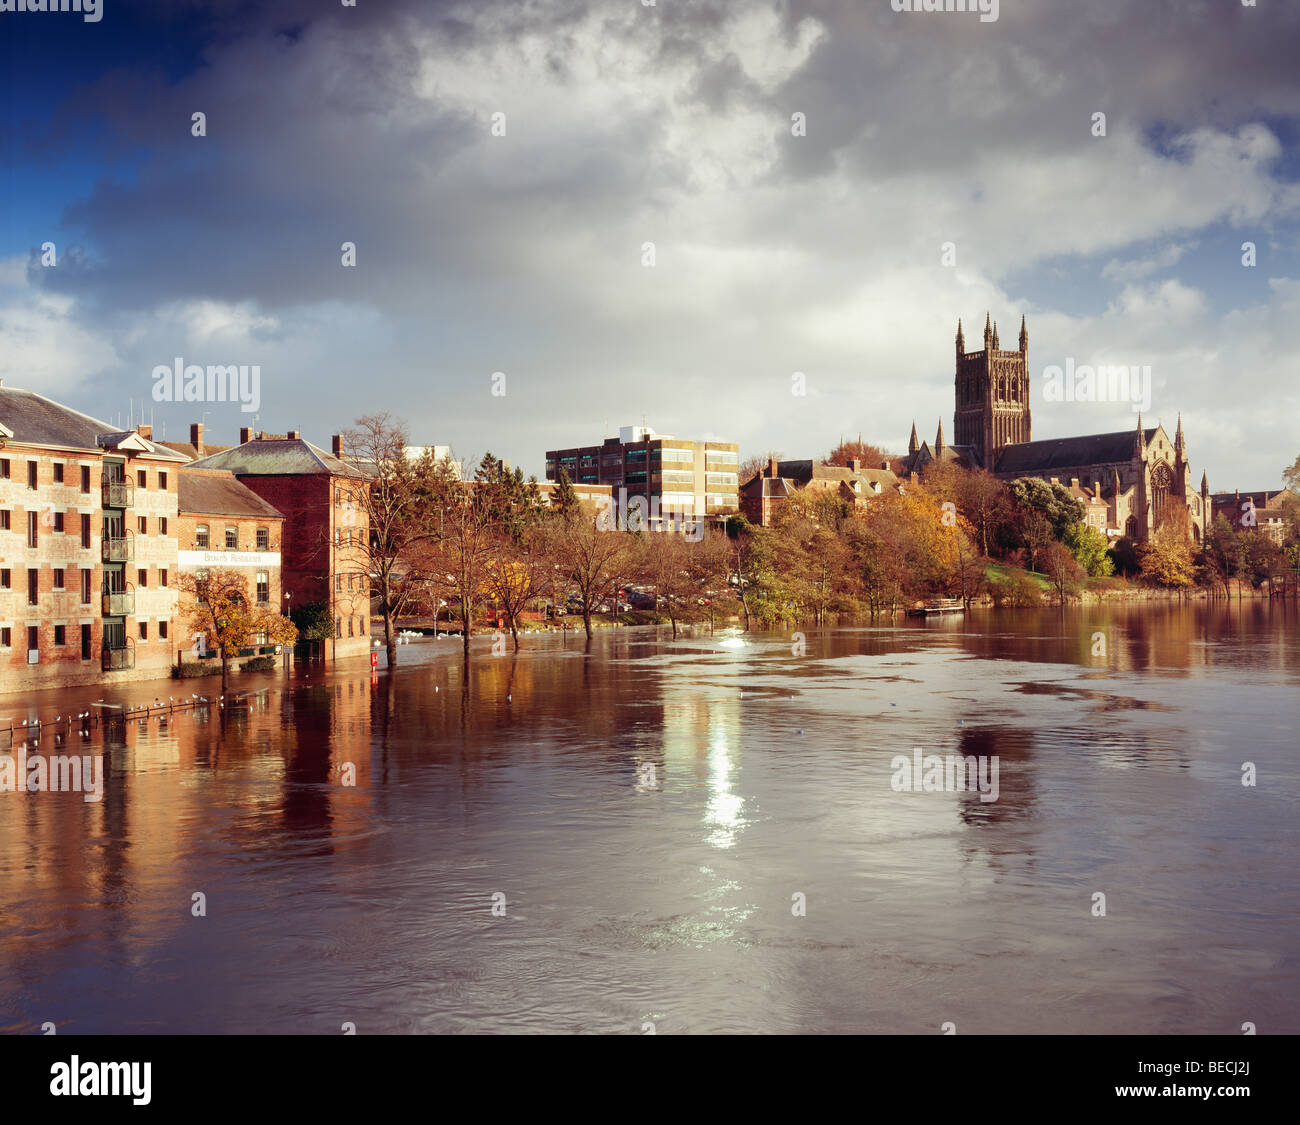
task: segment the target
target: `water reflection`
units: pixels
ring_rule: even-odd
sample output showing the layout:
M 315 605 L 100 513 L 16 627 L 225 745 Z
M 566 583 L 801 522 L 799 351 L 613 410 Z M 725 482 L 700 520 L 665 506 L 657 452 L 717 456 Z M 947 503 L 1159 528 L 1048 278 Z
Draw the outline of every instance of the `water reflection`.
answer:
M 493 659 L 486 639 L 467 665 L 454 641 L 404 646 L 398 671 L 299 669 L 292 678 L 249 676 L 244 699 L 142 719 L 123 717 L 41 737 L 32 752 L 102 754 L 107 768 L 102 802 L 73 793 L 0 793 L 0 1029 L 28 1030 L 51 1018 L 64 1030 L 336 1031 L 343 1011 L 370 1031 L 558 1030 L 637 1031 L 647 1017 L 669 1030 L 931 1031 L 937 998 L 966 1031 L 1229 1031 L 1243 1009 L 1275 1030 L 1299 1030 L 1293 951 L 1300 940 L 1300 902 L 1288 854 L 1300 801 L 1296 748 L 1300 637 L 1295 607 L 1259 604 L 974 614 L 965 620 L 808 631 L 806 656 L 794 656 L 788 635 L 615 632 L 594 639 L 531 638 L 522 652 Z M 895 792 L 889 762 L 913 750 L 999 760 L 998 801 L 970 792 Z M 156 685 L 33 697 L 0 709 L 30 718 L 143 701 Z M 1095 888 L 1116 904 L 1100 943 L 1086 909 Z M 1255 762 L 1268 784 L 1242 788 L 1243 760 Z M 495 920 L 486 907 L 497 890 L 511 903 L 507 917 Z M 191 913 L 194 893 L 206 895 L 206 917 Z M 806 896 L 807 915 L 791 913 L 793 894 Z

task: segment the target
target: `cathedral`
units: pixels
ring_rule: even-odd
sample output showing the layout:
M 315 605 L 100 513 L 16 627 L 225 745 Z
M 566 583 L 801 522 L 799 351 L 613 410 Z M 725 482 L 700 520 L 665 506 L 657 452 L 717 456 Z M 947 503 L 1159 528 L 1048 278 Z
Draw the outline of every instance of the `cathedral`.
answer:
M 1125 536 L 1142 543 L 1172 514 L 1186 510 L 1190 536 L 1199 544 L 1212 519 L 1208 481 L 1203 473 L 1199 490 L 1194 490 L 1180 417 L 1172 439 L 1161 425 L 1144 429 L 1140 413 L 1134 430 L 1039 441 L 1032 441 L 1027 327 L 1023 316 L 1016 350 L 1001 350 L 996 324 L 986 315 L 982 350 L 967 352 L 960 319 L 956 334 L 954 443 L 946 443 L 941 419 L 934 444 L 919 442 L 914 423 L 904 464 L 904 476 L 916 476 L 933 460 L 954 461 L 966 467 L 984 469 L 1005 481 L 1032 476 L 1062 484 L 1084 504 L 1086 522 L 1104 532 L 1112 542 Z

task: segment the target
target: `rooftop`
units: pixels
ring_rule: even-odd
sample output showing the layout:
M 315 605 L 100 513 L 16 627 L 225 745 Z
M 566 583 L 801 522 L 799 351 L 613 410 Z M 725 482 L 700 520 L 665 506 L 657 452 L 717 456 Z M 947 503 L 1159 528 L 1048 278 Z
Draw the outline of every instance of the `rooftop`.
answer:
M 110 424 L 58 403 L 33 391 L 0 385 L 0 423 L 8 440 L 36 446 L 73 448 L 96 452 L 121 447 L 136 450 L 146 456 L 177 462 L 185 461 L 184 455 L 138 435 L 135 431 L 120 431 Z
M 282 519 L 284 515 L 227 472 L 191 468 L 186 466 L 178 472 L 178 505 L 180 513 Z

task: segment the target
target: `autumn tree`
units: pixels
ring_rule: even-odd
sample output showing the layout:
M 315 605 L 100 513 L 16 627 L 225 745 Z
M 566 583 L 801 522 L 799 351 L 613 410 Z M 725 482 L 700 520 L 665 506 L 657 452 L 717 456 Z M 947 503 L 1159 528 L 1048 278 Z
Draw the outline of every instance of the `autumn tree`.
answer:
M 438 468 L 429 449 L 416 460 L 406 456 L 408 440 L 405 426 L 385 412 L 356 418 L 355 427 L 344 432 L 345 446 L 350 452 L 350 463 L 366 476 L 369 486 L 358 491 L 358 502 L 367 517 L 369 536 L 355 548 L 363 561 L 383 623 L 388 666 L 397 664 L 397 619 L 407 613 L 426 585 L 429 577 L 422 567 L 431 557 L 427 549 L 432 541 L 429 524 L 422 516 L 433 495 Z
M 1141 567 L 1141 576 L 1149 582 L 1172 589 L 1182 589 L 1192 585 L 1194 572 L 1190 541 L 1180 527 L 1172 523 L 1158 528 L 1138 550 Z
M 248 576 L 234 569 L 223 568 L 178 575 L 178 589 L 194 598 L 188 621 L 192 634 L 202 634 L 196 641 L 202 655 L 215 648 L 221 662 L 221 691 L 227 692 L 230 653 L 255 644 L 293 645 L 299 633 L 289 616 L 249 603 Z
M 504 534 L 498 536 L 495 550 L 490 554 L 485 567 L 484 592 L 499 608 L 510 630 L 515 650 L 520 649 L 519 621 L 528 604 L 553 591 L 555 580 L 552 550 L 554 539 L 546 525 L 535 523 L 524 528 L 516 539 Z
M 866 517 L 852 521 L 845 529 L 846 539 L 856 567 L 856 584 L 871 616 L 893 611 L 903 599 L 905 581 L 905 549 L 902 544 L 899 525 L 895 522 L 875 517 L 876 513 L 870 510 Z
M 879 469 L 883 464 L 891 461 L 891 456 L 879 447 L 872 444 L 863 442 L 860 433 L 856 441 L 851 440 L 847 441 L 842 438 L 839 444 L 827 454 L 825 461 L 826 465 L 849 467 L 854 459 L 858 460 L 862 468 Z
M 1056 595 L 1058 603 L 1063 606 L 1068 598 L 1075 595 L 1082 586 L 1086 573 L 1067 546 L 1061 542 L 1051 541 L 1042 552 L 1042 570 L 1048 579 Z

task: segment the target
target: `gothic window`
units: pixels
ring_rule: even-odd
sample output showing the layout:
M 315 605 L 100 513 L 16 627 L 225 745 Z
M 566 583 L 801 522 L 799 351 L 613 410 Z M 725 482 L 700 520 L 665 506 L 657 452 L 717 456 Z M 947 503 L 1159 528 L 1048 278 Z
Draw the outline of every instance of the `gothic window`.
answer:
M 1160 527 L 1169 513 L 1169 501 L 1172 482 L 1172 475 L 1166 463 L 1160 462 L 1151 470 L 1152 499 L 1153 505 L 1154 527 Z

